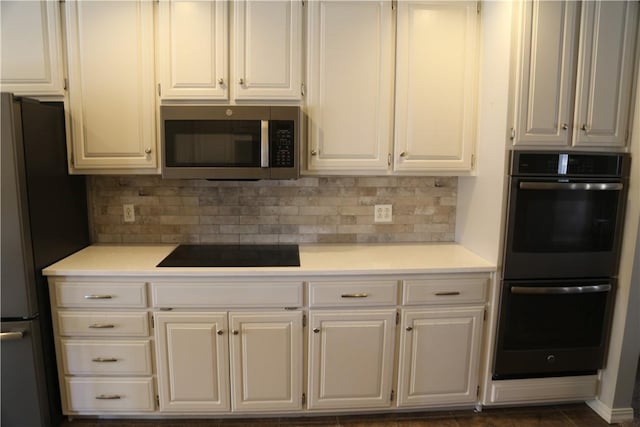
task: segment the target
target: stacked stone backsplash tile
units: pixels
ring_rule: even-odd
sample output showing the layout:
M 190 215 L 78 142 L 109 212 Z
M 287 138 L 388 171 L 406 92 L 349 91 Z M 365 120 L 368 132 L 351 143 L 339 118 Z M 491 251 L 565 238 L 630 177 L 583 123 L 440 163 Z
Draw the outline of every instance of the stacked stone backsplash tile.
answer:
M 98 243 L 349 243 L 454 241 L 457 178 L 445 177 L 307 177 L 292 181 L 248 181 L 164 180 L 156 176 L 92 176 L 88 178 L 90 220 L 93 242 Z M 373 223 L 374 204 L 393 204 L 393 223 Z M 135 222 L 126 224 L 123 219 L 123 204 L 134 204 Z

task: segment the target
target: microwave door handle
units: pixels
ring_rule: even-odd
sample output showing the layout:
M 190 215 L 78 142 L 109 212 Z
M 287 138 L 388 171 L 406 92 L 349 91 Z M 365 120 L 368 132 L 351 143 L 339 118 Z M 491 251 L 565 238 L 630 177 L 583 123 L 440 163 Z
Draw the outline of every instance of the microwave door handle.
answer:
M 539 295 L 544 294 L 579 294 L 590 293 L 607 292 L 611 290 L 611 285 L 607 284 L 601 285 L 572 286 L 568 287 L 538 287 L 516 286 L 511 286 L 511 294 L 537 294 Z
M 269 166 L 269 120 L 261 120 L 261 167 L 265 168 Z
M 519 182 L 519 188 L 523 190 L 586 190 L 590 191 L 595 190 L 603 191 L 620 190 L 624 187 L 622 183 L 579 183 L 557 182 Z

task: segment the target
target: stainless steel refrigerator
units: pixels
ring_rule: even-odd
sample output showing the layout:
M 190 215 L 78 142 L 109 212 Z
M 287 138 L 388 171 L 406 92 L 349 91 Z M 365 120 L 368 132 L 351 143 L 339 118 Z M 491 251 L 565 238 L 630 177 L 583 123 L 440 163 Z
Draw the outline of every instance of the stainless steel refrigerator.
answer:
M 0 274 L 1 284 L 0 338 L 1 390 L 1 426 L 6 427 L 58 426 L 61 420 L 60 401 L 51 323 L 47 282 L 41 273 L 42 268 L 88 245 L 89 241 L 85 177 L 68 175 L 65 136 L 63 103 L 44 103 L 3 93 L 0 96 L 1 130 L 1 230 Z

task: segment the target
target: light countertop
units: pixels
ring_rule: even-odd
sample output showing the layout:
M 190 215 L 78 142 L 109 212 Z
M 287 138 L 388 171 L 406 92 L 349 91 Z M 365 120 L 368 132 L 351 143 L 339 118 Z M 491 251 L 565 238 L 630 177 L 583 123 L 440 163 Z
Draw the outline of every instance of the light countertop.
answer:
M 156 265 L 174 249 L 177 245 L 119 245 L 103 244 L 90 246 L 44 269 L 43 274 L 49 276 L 99 276 L 103 275 L 116 276 L 212 276 L 295 276 L 306 275 L 418 274 L 480 272 L 491 272 L 496 270 L 496 266 L 460 245 L 453 243 L 432 243 L 428 244 L 300 244 L 300 267 L 156 267 Z

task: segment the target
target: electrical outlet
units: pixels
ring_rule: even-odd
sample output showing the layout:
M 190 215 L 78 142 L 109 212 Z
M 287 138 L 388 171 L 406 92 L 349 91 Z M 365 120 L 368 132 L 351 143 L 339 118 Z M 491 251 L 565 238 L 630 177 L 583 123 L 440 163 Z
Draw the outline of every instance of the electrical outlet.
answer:
M 124 204 L 123 206 L 124 222 L 135 222 L 135 216 L 134 205 L 132 204 Z
M 388 223 L 392 222 L 392 207 L 391 203 L 386 205 L 374 205 L 374 222 L 379 223 Z

